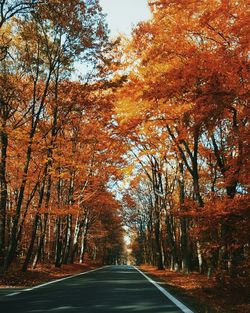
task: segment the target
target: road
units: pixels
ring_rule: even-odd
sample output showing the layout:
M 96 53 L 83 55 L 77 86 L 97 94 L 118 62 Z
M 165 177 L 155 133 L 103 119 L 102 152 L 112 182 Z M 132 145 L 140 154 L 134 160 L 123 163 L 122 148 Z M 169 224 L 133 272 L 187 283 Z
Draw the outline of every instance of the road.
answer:
M 109 266 L 97 270 L 67 279 L 60 280 L 54 283 L 46 284 L 40 287 L 11 294 L 12 295 L 3 297 L 0 303 L 0 313 L 32 313 L 51 312 L 74 313 L 110 313 L 114 312 L 127 313 L 139 312 L 148 313 L 177 313 L 182 312 L 193 313 L 183 305 L 182 309 L 178 307 L 171 301 L 150 281 L 132 266 Z

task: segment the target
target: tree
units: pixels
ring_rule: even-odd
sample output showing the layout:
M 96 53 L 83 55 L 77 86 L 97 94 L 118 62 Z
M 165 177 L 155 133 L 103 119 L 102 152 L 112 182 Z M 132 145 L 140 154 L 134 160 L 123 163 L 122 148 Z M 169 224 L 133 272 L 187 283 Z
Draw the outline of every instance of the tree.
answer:
M 58 146 L 59 132 L 67 132 L 67 124 L 74 115 L 84 107 L 83 100 L 89 105 L 93 101 L 78 97 L 70 99 L 69 104 L 62 97 L 66 96 L 60 92 L 60 85 L 64 82 L 63 88 L 67 86 L 66 79 L 70 74 L 71 69 L 76 58 L 97 64 L 100 56 L 105 52 L 108 45 L 107 40 L 107 30 L 98 0 L 87 3 L 80 1 L 38 1 L 9 3 L 5 1 L 2 5 L 2 18 L 4 27 L 9 27 L 8 35 L 11 40 L 11 45 L 6 56 L 2 59 L 2 67 L 5 71 L 2 77 L 1 118 L 1 210 L 1 235 L 0 246 L 3 253 L 8 240 L 8 249 L 5 259 L 5 269 L 7 269 L 17 254 L 30 208 L 35 217 L 31 239 L 23 270 L 26 270 L 32 255 L 38 229 L 42 227 L 37 259 L 40 257 L 47 225 L 48 216 L 46 211 L 41 219 L 41 212 L 44 206 L 48 209 L 53 186 L 54 154 Z M 4 237 L 7 231 L 6 224 L 6 217 L 10 215 L 12 222 L 11 231 L 8 226 L 8 237 L 6 242 Z M 58 196 L 61 202 L 61 185 L 63 180 L 58 176 Z M 15 154 L 18 143 L 16 139 L 20 140 L 22 146 L 19 154 Z M 72 202 L 72 187 L 70 187 L 68 205 Z M 14 175 L 13 168 L 17 169 L 18 176 L 13 184 Z M 7 203 L 11 203 L 10 210 L 6 212 Z M 32 172 L 37 169 L 37 175 L 32 178 Z M 84 85 L 77 85 L 83 90 L 82 95 L 85 89 Z M 41 156 L 46 150 L 46 160 Z M 59 176 L 62 169 L 59 164 L 58 170 Z M 74 175 L 74 170 L 70 175 L 72 182 Z M 10 163 L 10 155 L 15 162 Z M 67 222 L 71 223 L 69 214 Z M 8 144 L 12 147 L 8 152 Z M 11 18 L 16 14 L 17 18 Z M 14 197 L 14 201 L 9 200 Z M 20 13 L 22 17 L 18 18 Z
M 123 67 L 129 66 L 130 71 L 127 80 L 117 94 L 117 103 L 116 107 L 117 119 L 125 136 L 130 136 L 131 142 L 143 142 L 143 148 L 149 156 L 156 154 L 157 163 L 160 164 L 164 158 L 163 150 L 168 161 L 173 157 L 177 159 L 173 167 L 179 177 L 179 188 L 175 187 L 171 193 L 174 200 L 176 192 L 181 191 L 179 199 L 179 213 L 174 214 L 171 223 L 177 233 L 186 234 L 181 241 L 181 254 L 189 254 L 198 266 L 200 271 L 204 271 L 211 262 L 206 255 L 207 247 L 215 241 L 218 246 L 212 253 L 212 259 L 219 267 L 232 252 L 231 247 L 234 241 L 230 235 L 240 220 L 243 220 L 246 213 L 243 207 L 239 219 L 229 215 L 223 218 L 216 227 L 223 230 L 218 236 L 227 244 L 220 243 L 200 230 L 204 228 L 205 216 L 209 216 L 207 209 L 215 194 L 229 205 L 228 198 L 235 199 L 240 202 L 247 197 L 247 188 L 245 184 L 245 167 L 248 163 L 244 153 L 246 146 L 247 113 L 246 109 L 247 99 L 247 86 L 249 82 L 246 37 L 248 12 L 245 2 L 203 1 L 161 1 L 152 1 L 153 18 L 148 22 L 141 23 L 135 28 L 133 38 L 124 49 L 124 53 L 128 55 Z M 171 239 L 171 233 L 166 232 L 172 256 L 176 254 L 175 243 Z M 187 252 L 189 238 L 197 249 Z M 140 158 L 139 163 L 145 169 L 145 158 Z M 215 215 L 220 215 L 222 208 L 218 205 Z M 170 204 L 172 211 L 176 206 L 176 200 Z M 244 140 L 238 136 L 240 128 Z M 216 253 L 223 255 L 216 261 Z M 163 209 L 167 203 L 162 203 Z M 179 223 L 177 217 L 181 218 Z

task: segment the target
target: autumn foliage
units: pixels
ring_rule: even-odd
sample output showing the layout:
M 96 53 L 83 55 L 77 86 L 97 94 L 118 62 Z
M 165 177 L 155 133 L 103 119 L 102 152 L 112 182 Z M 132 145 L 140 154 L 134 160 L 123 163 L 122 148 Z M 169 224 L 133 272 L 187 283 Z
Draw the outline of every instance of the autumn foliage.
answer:
M 180 1 L 158 0 L 150 2 L 152 13 L 152 19 L 137 26 L 134 30 L 132 40 L 124 42 L 124 52 L 128 56 L 122 58 L 124 68 L 129 69 L 126 83 L 117 92 L 116 112 L 120 127 L 120 132 L 128 146 L 127 165 L 124 172 L 130 187 L 124 203 L 127 219 L 134 232 L 132 247 L 135 259 L 138 264 L 147 263 L 157 265 L 159 269 L 166 267 L 185 272 L 196 270 L 210 275 L 216 274 L 220 282 L 227 276 L 236 277 L 249 277 L 249 174 L 249 37 L 249 1 Z
M 107 27 L 98 1 L 67 1 L 29 1 L 21 8 L 16 0 L 11 8 L 8 1 L 1 3 L 0 69 L 1 194 L 0 229 L 0 251 L 2 267 L 6 271 L 14 261 L 21 260 L 23 272 L 31 265 L 36 266 L 38 262 L 53 262 L 57 267 L 63 263 L 82 262 L 87 258 L 110 264 L 124 261 L 124 224 L 130 230 L 132 257 L 134 263 L 156 265 L 160 269 L 168 268 L 186 273 L 195 271 L 215 277 L 218 284 L 224 285 L 226 279 L 237 279 L 244 283 L 249 277 L 249 121 L 249 51 L 250 13 L 248 0 L 202 0 L 149 0 L 152 16 L 149 21 L 138 24 L 134 29 L 131 39 L 122 38 L 110 43 Z M 91 72 L 78 77 L 73 67 L 81 62 L 91 67 Z
M 89 72 L 79 80 L 74 72 L 75 61 L 91 65 L 96 76 L 105 62 L 105 56 L 113 44 L 109 42 L 107 27 L 98 1 L 14 1 L 11 6 L 10 1 L 4 1 L 0 3 L 1 17 L 1 40 L 0 106 L 1 158 L 0 178 L 1 182 L 0 242 L 1 266 L 5 272 L 16 261 L 22 264 L 22 270 L 26 271 L 29 265 L 36 267 L 38 262 L 50 262 L 59 267 L 62 263 L 84 262 L 86 257 L 100 263 L 116 263 L 123 252 L 123 234 L 122 221 L 119 214 L 120 205 L 109 189 L 110 180 L 117 175 L 114 164 L 120 164 L 122 148 L 116 139 L 112 137 L 111 102 L 101 89 L 102 81 L 97 82 Z

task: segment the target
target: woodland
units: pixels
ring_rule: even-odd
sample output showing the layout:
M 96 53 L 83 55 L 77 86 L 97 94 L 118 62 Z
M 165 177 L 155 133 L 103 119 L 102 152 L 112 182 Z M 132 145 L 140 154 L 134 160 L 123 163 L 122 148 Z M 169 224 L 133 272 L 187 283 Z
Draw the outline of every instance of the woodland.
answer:
M 187 274 L 194 271 L 214 277 L 223 285 L 230 278 L 245 283 L 249 278 L 249 154 L 249 109 L 250 55 L 249 38 L 250 0 L 149 0 L 152 16 L 149 21 L 138 23 L 129 39 L 124 36 L 111 40 L 105 18 L 98 0 L 52 0 L 38 1 L 0 0 L 0 123 L 1 149 L 0 182 L 0 265 L 3 274 L 19 263 L 21 272 L 47 262 L 59 267 L 63 264 L 94 262 L 101 264 L 133 263 L 154 265 L 160 270 L 166 268 Z M 129 257 L 124 237 L 127 231 L 130 235 Z M 78 77 L 75 68 L 80 66 L 83 73 Z

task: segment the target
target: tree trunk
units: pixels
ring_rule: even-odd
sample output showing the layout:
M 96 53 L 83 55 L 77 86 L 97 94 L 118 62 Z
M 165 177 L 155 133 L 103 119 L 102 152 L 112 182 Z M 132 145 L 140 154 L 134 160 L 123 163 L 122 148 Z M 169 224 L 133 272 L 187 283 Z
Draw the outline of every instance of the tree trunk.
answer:
M 171 256 L 171 269 L 174 270 L 178 270 L 179 268 L 179 263 L 177 249 L 176 243 L 174 238 L 173 229 L 172 231 L 173 227 L 171 220 L 170 221 L 171 217 L 167 215 L 165 220 L 167 229 L 167 236 L 168 234 L 167 240 L 169 245 Z
M 63 263 L 66 264 L 68 263 L 69 259 L 70 252 L 71 240 L 72 222 L 72 215 L 69 215 L 65 218 L 67 218 L 65 234 L 64 246 L 63 257 Z
M 37 207 L 37 211 L 34 222 L 33 223 L 33 228 L 32 232 L 31 241 L 29 247 L 24 264 L 23 263 L 22 271 L 24 272 L 26 271 L 31 258 L 36 237 L 37 231 L 38 226 L 41 221 L 39 211 L 42 205 L 43 201 L 45 185 L 47 175 L 47 171 L 48 167 L 46 163 L 43 175 L 43 179 L 41 189 L 39 194 L 39 198 Z
M 199 269 L 199 273 L 203 273 L 203 259 L 201 251 L 201 246 L 199 241 L 196 242 L 197 253 L 198 263 Z
M 74 263 L 74 258 L 76 257 L 78 248 L 78 240 L 80 232 L 81 226 L 81 221 L 80 223 L 79 218 L 77 218 L 75 225 L 74 235 L 73 237 L 73 241 L 70 254 L 70 263 Z
M 32 255 L 34 245 L 36 237 L 37 229 L 39 224 L 40 218 L 39 214 L 37 213 L 34 220 L 33 225 L 32 233 L 29 248 L 27 252 L 25 260 L 22 267 L 22 272 L 26 272 Z
M 191 272 L 190 271 L 190 257 L 188 245 L 188 230 L 187 232 L 188 226 L 188 221 L 186 217 L 182 217 L 180 221 L 181 227 L 181 246 L 182 264 L 182 272 L 187 273 Z
M 60 267 L 62 263 L 62 248 L 61 231 L 61 218 L 59 217 L 57 217 L 56 223 L 55 236 L 56 240 L 55 257 L 55 267 Z
M 45 213 L 44 216 L 44 220 L 42 225 L 41 226 L 42 231 L 40 236 L 39 238 L 37 250 L 33 261 L 32 267 L 33 269 L 36 268 L 38 262 L 40 261 L 44 245 L 45 238 L 46 234 L 47 225 L 48 217 L 48 213 Z M 41 222 L 42 224 L 42 221 Z
M 194 131 L 194 145 L 193 149 L 192 166 L 192 174 L 193 184 L 194 200 L 198 202 L 200 208 L 204 206 L 203 200 L 201 196 L 200 190 L 199 179 L 198 161 L 198 157 L 199 139 L 199 127 L 196 127 Z
M 160 221 L 158 216 L 157 221 L 155 221 L 154 229 L 155 227 L 155 238 L 156 246 L 157 262 L 157 266 L 158 270 L 160 270 L 164 269 L 164 265 L 162 251 L 161 239 L 160 228 Z
M 70 252 L 72 239 L 72 215 L 70 214 L 68 215 L 67 216 L 67 220 L 65 234 L 64 246 L 65 246 L 63 254 L 63 263 L 67 264 L 69 261 Z M 74 183 L 74 172 L 71 172 L 70 182 L 68 198 L 68 204 L 71 205 L 73 204 Z
M 4 264 L 4 270 L 8 270 L 7 269 L 12 262 L 15 257 L 16 250 L 18 242 L 17 243 L 18 226 L 24 195 L 27 179 L 27 175 L 31 158 L 31 151 L 32 153 L 31 145 L 31 141 L 29 144 L 28 150 L 27 148 L 26 162 L 23 173 L 23 178 L 22 180 L 20 189 L 16 208 L 15 213 L 13 220 L 13 222 L 10 239 L 6 258 Z
M 84 255 L 86 251 L 87 241 L 88 227 L 89 225 L 88 216 L 88 214 L 85 218 L 83 226 L 82 232 L 81 245 L 80 256 L 79 260 L 81 264 L 82 263 L 84 262 Z
M 2 126 L 1 135 L 1 154 L 0 175 L 0 189 L 1 187 L 0 194 L 0 267 L 3 263 L 4 254 L 5 246 L 5 238 L 6 216 L 7 194 L 6 168 L 7 151 L 8 141 L 8 137 L 6 132 Z
M 44 221 L 42 227 L 42 232 L 41 232 L 38 244 L 38 247 L 34 258 L 32 267 L 35 268 L 41 257 L 41 254 L 43 250 L 45 239 L 47 226 L 49 214 L 48 211 L 45 213 L 44 214 Z M 48 210 L 51 193 L 52 181 L 51 175 L 49 174 L 48 176 L 46 193 L 45 200 L 45 206 L 46 210 Z M 47 163 L 47 172 L 51 169 L 52 163 L 52 150 L 50 149 L 48 149 L 48 159 L 49 161 Z
M 190 269 L 189 251 L 188 246 L 188 221 L 187 217 L 183 216 L 180 218 L 181 236 L 181 248 L 182 268 L 182 272 L 187 273 L 189 273 Z M 179 181 L 180 194 L 179 197 L 181 209 L 185 199 L 185 186 L 184 173 L 183 164 L 179 163 L 180 174 Z

